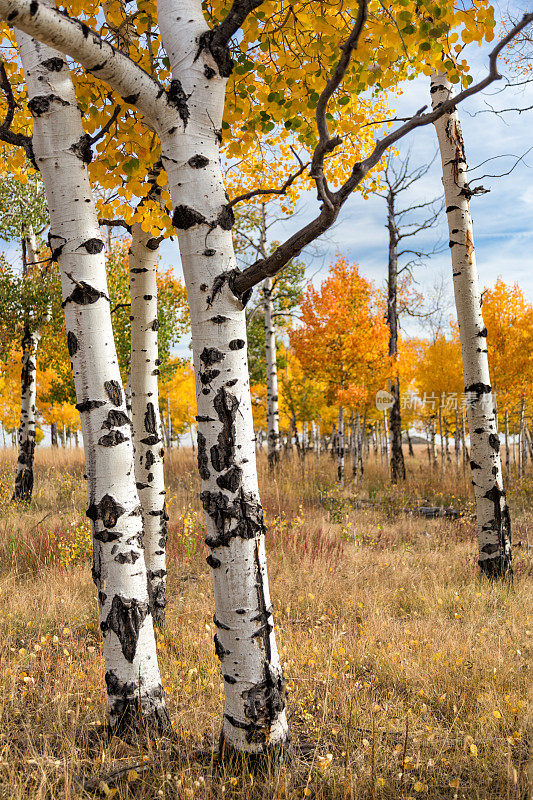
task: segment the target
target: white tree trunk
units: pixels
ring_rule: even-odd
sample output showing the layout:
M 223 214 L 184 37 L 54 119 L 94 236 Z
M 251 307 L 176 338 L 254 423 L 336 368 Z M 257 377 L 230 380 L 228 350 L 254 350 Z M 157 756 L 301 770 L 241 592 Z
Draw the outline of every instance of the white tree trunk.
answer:
M 207 543 L 211 550 L 208 561 L 213 571 L 216 634 L 215 647 L 221 662 L 225 689 L 224 717 L 221 738 L 222 747 L 257 753 L 286 742 L 288 733 L 285 711 L 284 683 L 276 645 L 266 566 L 263 513 L 258 491 L 252 413 L 247 360 L 244 300 L 231 290 L 236 267 L 231 231 L 234 214 L 228 205 L 220 164 L 219 142 L 228 65 L 226 52 L 217 54 L 218 64 L 209 48 L 209 34 L 200 2 L 162 0 L 157 4 L 160 30 L 175 78 L 174 86 L 182 118 L 178 130 L 169 124 L 160 130 L 164 163 L 175 208 L 172 221 L 177 229 L 190 307 L 197 394 L 198 422 L 198 462 L 202 483 L 201 499 L 206 513 Z M 176 15 L 188 23 L 176 24 Z
M 89 159 L 87 138 L 84 134 L 69 69 L 61 54 L 21 33 L 16 35 L 28 89 L 29 106 L 34 122 L 33 149 L 45 186 L 51 222 L 50 241 L 53 256 L 60 266 L 68 346 L 71 358 L 84 439 L 89 500 L 88 515 L 92 521 L 93 539 L 93 575 L 98 591 L 111 727 L 123 733 L 138 725 L 140 700 L 145 725 L 160 730 L 170 726 L 158 666 L 152 618 L 150 611 L 141 538 L 142 524 L 133 468 L 133 450 L 113 338 L 106 277 L 104 248 L 85 164 Z
M 339 406 L 338 413 L 338 434 L 337 457 L 337 468 L 339 484 L 342 486 L 344 481 L 345 451 L 344 419 L 344 411 L 342 406 Z
M 109 45 L 68 20 L 47 10 L 39 0 L 21 1 L 12 10 L 8 0 L 0 8 L 18 26 L 75 55 L 87 70 L 97 68 L 98 76 L 125 97 L 130 97 L 159 135 L 174 206 L 173 222 L 177 230 L 190 307 L 198 406 L 198 463 L 203 482 L 201 498 L 206 514 L 210 564 L 213 570 L 217 633 L 214 643 L 222 664 L 225 686 L 225 707 L 221 740 L 224 747 L 255 753 L 283 745 L 288 739 L 283 676 L 276 645 L 266 568 L 263 514 L 258 492 L 251 402 L 247 362 L 244 305 L 248 297 L 239 296 L 231 289 L 237 269 L 231 233 L 234 215 L 227 201 L 220 164 L 220 143 L 226 81 L 232 66 L 228 47 L 211 47 L 213 37 L 204 19 L 200 0 L 161 0 L 158 4 L 158 24 L 174 78 L 168 92 Z M 96 324 L 97 340 L 102 343 L 102 332 Z
M 461 343 L 471 449 L 470 454 L 477 513 L 479 545 L 479 564 L 483 573 L 491 578 L 511 573 L 511 523 L 503 485 L 499 442 L 489 374 L 486 340 L 487 332 L 483 321 L 474 246 L 466 171 L 467 167 L 462 136 L 457 111 L 444 115 L 435 123 L 440 147 L 450 240 L 455 298 Z M 444 75 L 433 74 L 431 81 L 431 95 L 434 110 L 452 95 L 452 86 Z
M 267 406 L 267 440 L 269 465 L 273 467 L 279 459 L 279 412 L 277 366 L 277 357 L 275 331 L 273 321 L 272 278 L 266 278 L 263 283 L 265 318 L 265 334 Z
M 21 410 L 20 423 L 18 431 L 18 454 L 13 499 L 17 501 L 27 502 L 31 500 L 34 480 L 33 467 L 34 462 L 35 442 L 37 381 L 36 368 L 36 356 L 40 335 L 35 320 L 30 319 L 32 309 L 27 309 L 29 318 L 25 325 L 21 344 L 22 350 L 21 393 Z M 25 278 L 28 270 L 28 266 L 37 261 L 37 245 L 34 233 L 31 228 L 24 237 L 23 248 L 24 253 L 23 264 L 23 278 Z
M 132 239 L 129 256 L 129 271 L 131 307 L 131 401 L 135 463 L 135 475 L 142 511 L 144 552 L 148 584 L 148 591 L 154 620 L 159 623 L 164 622 L 165 610 L 167 516 L 165 501 L 164 456 L 159 403 L 158 379 L 159 373 L 157 299 L 157 268 L 159 256 L 159 240 L 144 232 L 137 222 L 132 229 Z

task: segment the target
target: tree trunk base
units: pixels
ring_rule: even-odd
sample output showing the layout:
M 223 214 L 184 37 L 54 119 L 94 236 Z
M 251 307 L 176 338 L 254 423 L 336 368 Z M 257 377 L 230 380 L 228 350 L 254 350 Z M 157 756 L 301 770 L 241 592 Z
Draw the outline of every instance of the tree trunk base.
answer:
M 513 579 L 512 561 L 504 554 L 496 557 L 478 561 L 481 575 L 490 580 L 502 579 L 512 581 Z
M 266 745 L 261 752 L 251 753 L 240 750 L 234 747 L 225 740 L 221 731 L 219 742 L 219 751 L 218 749 L 219 762 L 226 769 L 229 765 L 236 770 L 246 770 L 249 772 L 257 772 L 266 771 L 274 765 L 278 765 L 290 761 L 293 752 L 292 741 L 290 735 L 283 741 L 274 745 L 270 744 Z
M 164 703 L 150 701 L 150 708 L 144 708 L 141 716 L 138 698 L 124 698 L 120 703 L 120 709 L 116 705 L 113 715 L 113 721 L 108 724 L 108 735 L 117 737 L 129 743 L 137 742 L 139 738 L 145 736 L 158 738 L 165 735 L 172 736 L 173 731 L 171 722 L 168 712 Z M 142 698 L 144 702 L 148 704 L 147 698 Z

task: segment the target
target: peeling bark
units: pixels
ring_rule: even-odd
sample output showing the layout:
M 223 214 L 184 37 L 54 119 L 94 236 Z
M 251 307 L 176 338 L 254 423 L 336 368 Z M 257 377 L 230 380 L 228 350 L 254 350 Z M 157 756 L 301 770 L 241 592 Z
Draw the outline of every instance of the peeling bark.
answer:
M 483 574 L 490 578 L 512 576 L 511 525 L 503 484 L 499 441 L 488 367 L 487 348 L 479 345 L 487 336 L 481 310 L 481 300 L 475 256 L 472 223 L 469 199 L 470 193 L 466 178 L 467 167 L 463 140 L 457 111 L 442 116 L 435 122 L 440 148 L 449 229 L 454 289 L 461 344 L 471 448 L 471 463 L 477 466 L 472 472 L 477 514 L 479 546 L 479 565 Z M 431 80 L 431 95 L 434 110 L 451 96 L 453 89 L 445 75 L 434 74 Z

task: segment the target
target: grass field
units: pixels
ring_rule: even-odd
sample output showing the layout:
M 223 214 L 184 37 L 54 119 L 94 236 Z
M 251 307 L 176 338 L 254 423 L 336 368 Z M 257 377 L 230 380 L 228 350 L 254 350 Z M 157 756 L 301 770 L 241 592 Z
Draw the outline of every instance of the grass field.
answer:
M 106 798 L 345 798 L 361 800 L 406 800 L 410 798 L 446 798 L 524 800 L 528 795 L 528 693 L 533 602 L 531 555 L 528 551 L 533 509 L 533 478 L 511 481 L 509 494 L 514 527 L 515 578 L 512 585 L 481 582 L 476 573 L 476 537 L 468 475 L 452 466 L 429 472 L 422 452 L 408 461 L 409 477 L 406 486 L 392 490 L 380 463 L 369 464 L 360 486 L 335 487 L 335 464 L 328 455 L 284 461 L 272 479 L 261 454 L 260 481 L 268 526 L 269 567 L 279 646 L 287 680 L 289 717 L 294 745 L 290 760 L 251 772 L 245 765 L 217 763 L 217 742 L 221 718 L 222 682 L 213 646 L 213 601 L 195 468 L 191 451 L 173 452 L 167 464 L 170 520 L 167 623 L 158 638 L 160 663 L 176 738 L 131 746 L 105 736 L 104 673 L 92 576 L 81 450 L 38 450 L 34 501 L 29 508 L 16 509 L 9 503 L 14 472 L 14 452 L 2 451 L 0 465 L 0 798 Z M 466 514 L 458 520 L 420 518 L 407 512 L 424 502 L 460 508 Z

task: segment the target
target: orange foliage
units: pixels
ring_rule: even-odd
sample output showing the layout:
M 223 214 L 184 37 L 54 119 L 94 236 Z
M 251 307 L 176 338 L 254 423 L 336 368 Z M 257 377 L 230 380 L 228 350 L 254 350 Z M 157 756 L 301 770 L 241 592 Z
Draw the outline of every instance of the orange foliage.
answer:
M 349 263 L 343 256 L 338 256 L 336 262 L 330 266 L 329 275 L 317 290 L 309 283 L 301 303 L 301 326 L 290 333 L 290 341 L 305 373 L 312 378 L 325 384 L 327 402 L 340 404 L 352 409 L 362 409 L 385 380 L 390 372 L 390 360 L 387 354 L 388 330 L 385 320 L 379 309 L 378 293 L 371 282 L 360 275 L 358 265 Z

